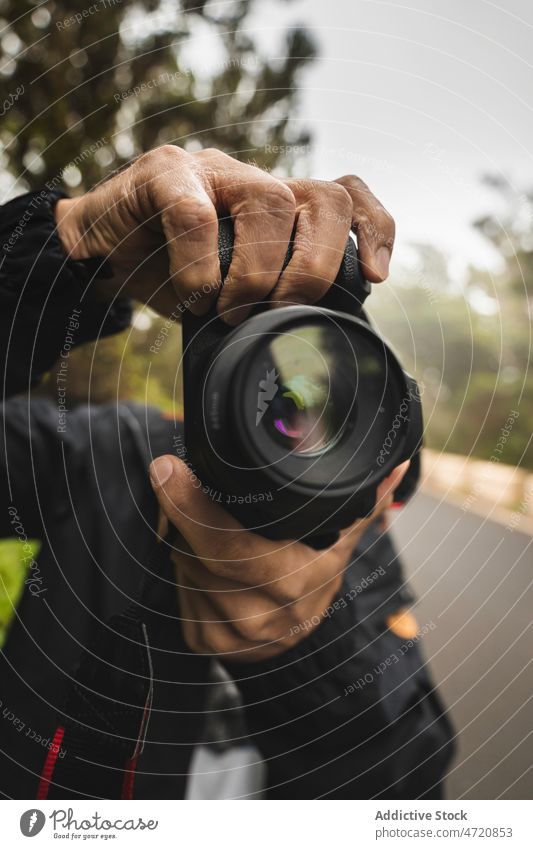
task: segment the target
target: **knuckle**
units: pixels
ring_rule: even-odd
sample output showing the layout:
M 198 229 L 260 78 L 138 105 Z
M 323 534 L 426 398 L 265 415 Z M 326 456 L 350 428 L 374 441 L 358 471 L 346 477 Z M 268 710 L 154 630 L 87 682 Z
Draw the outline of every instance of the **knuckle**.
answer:
M 175 145 L 167 143 L 147 152 L 141 159 L 153 164 L 157 165 L 169 160 L 175 161 L 177 158 L 182 159 L 185 151 Z
M 255 640 L 266 644 L 277 643 L 281 645 L 288 635 L 288 631 L 289 627 L 286 616 L 278 616 L 267 617 L 257 628 Z
M 296 200 L 292 191 L 287 185 L 277 180 L 269 180 L 261 194 L 261 200 L 264 206 L 270 211 L 277 213 L 291 214 L 294 218 L 296 211 Z
M 283 639 L 287 636 L 288 629 L 287 622 L 288 618 L 285 612 L 278 609 L 270 610 L 266 612 L 262 609 L 255 612 L 250 612 L 246 618 L 234 623 L 236 629 L 242 639 L 249 643 L 261 643 L 265 644 L 279 641 Z
M 356 218 L 357 229 L 363 232 L 366 238 L 373 242 L 384 243 L 391 246 L 394 241 L 395 229 L 395 222 L 391 215 L 379 204 L 372 211 L 362 210 L 358 210 Z
M 343 215 L 351 223 L 351 217 L 353 203 L 349 191 L 343 186 L 338 183 L 331 182 L 331 183 L 326 184 L 325 193 L 325 199 L 336 208 L 335 209 L 339 215 Z
M 189 194 L 184 194 L 177 197 L 175 202 L 162 213 L 163 220 L 175 222 L 179 222 L 179 231 L 193 231 L 202 228 L 214 226 L 217 222 L 217 218 L 215 209 L 208 199 L 197 195 Z
M 309 191 L 313 191 L 314 183 L 315 181 L 303 178 L 296 177 L 288 180 L 284 183 L 292 190 L 293 194 L 297 195 L 306 196 Z
M 248 303 L 247 299 L 256 300 L 269 292 L 272 286 L 272 276 L 278 277 L 280 271 L 271 261 L 260 254 L 258 244 L 252 245 L 243 245 L 235 258 L 231 271 L 226 279 L 226 283 L 222 295 L 224 301 L 235 303 Z
M 358 192 L 362 191 L 367 192 L 369 191 L 367 184 L 357 175 L 350 174 L 343 176 L 336 181 L 340 185 L 345 187 L 349 191 Z
M 372 209 L 371 213 L 371 217 L 383 228 L 390 227 L 394 225 L 394 220 L 388 211 L 383 207 L 379 201 L 376 201 Z
M 367 236 L 371 235 L 374 228 L 371 218 L 366 208 L 358 207 L 354 211 L 354 220 L 357 231 L 363 233 Z
M 177 146 L 169 143 L 166 143 L 156 148 L 154 152 L 159 153 L 166 156 L 170 155 L 174 156 L 179 149 Z
M 314 283 L 317 287 L 317 291 L 322 289 L 322 284 L 331 282 L 333 277 L 331 266 L 317 251 L 316 246 L 311 245 L 307 248 L 299 249 L 295 252 L 295 264 L 291 270 L 297 273 L 299 278 L 305 278 L 307 283 Z M 295 280 L 291 287 L 299 286 L 299 281 Z M 312 290 L 308 289 L 309 296 L 312 296 Z
M 297 575 L 292 575 L 278 580 L 272 584 L 271 592 L 277 603 L 284 608 L 289 608 L 293 611 L 295 607 L 302 597 L 303 593 L 303 580 Z
M 293 628 L 301 623 L 306 617 L 306 606 L 301 596 L 299 596 L 287 609 L 289 628 Z
M 259 614 L 253 614 L 250 611 L 246 617 L 235 621 L 233 623 L 234 628 L 242 639 L 250 643 L 259 641 L 263 638 L 262 634 L 264 630 L 264 622 L 262 621 L 263 617 Z
M 240 534 L 233 532 L 220 532 L 214 540 L 211 549 L 211 555 L 210 560 L 212 565 L 211 570 L 220 577 L 233 578 L 242 568 L 244 563 L 252 558 L 253 554 L 251 545 L 245 534 Z
M 203 651 L 204 654 L 222 655 L 231 652 L 236 646 L 226 638 L 222 628 L 213 627 L 201 628 L 202 635 Z
M 230 653 L 238 648 L 238 639 L 231 634 L 225 623 L 217 623 L 200 621 L 195 623 L 195 627 L 191 629 L 194 635 L 191 635 L 191 643 L 187 643 L 192 650 L 199 654 L 218 655 L 222 655 Z
M 229 159 L 233 159 L 223 152 L 213 147 L 208 147 L 195 152 L 193 156 L 198 159 L 212 159 L 217 158 L 222 159 L 226 158 Z
M 381 207 L 380 215 L 381 219 L 382 229 L 389 242 L 392 244 L 394 240 L 395 236 L 395 228 L 396 230 L 395 220 L 393 217 L 385 208 Z
M 288 185 L 297 199 L 306 204 L 312 205 L 317 200 L 318 190 L 319 186 L 323 185 L 322 181 L 307 179 L 298 178 L 300 179 L 294 179 L 288 182 Z
M 321 180 L 309 180 L 302 179 L 290 181 L 288 185 L 292 188 L 294 194 L 307 205 L 316 207 L 317 205 L 321 207 L 325 204 L 333 208 L 338 212 L 345 212 L 346 216 L 349 216 L 352 206 L 352 200 L 349 191 L 342 185 L 337 182 Z

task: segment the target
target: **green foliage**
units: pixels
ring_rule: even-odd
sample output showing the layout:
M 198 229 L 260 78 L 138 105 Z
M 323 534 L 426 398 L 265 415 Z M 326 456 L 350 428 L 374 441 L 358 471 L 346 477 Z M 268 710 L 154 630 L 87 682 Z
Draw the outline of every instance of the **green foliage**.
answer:
M 115 400 L 131 400 L 154 406 L 180 417 L 182 413 L 182 388 L 180 367 L 181 355 L 181 330 L 179 326 L 144 308 L 136 315 L 144 319 L 142 329 L 134 323 L 133 327 L 116 336 L 104 338 L 93 344 L 83 346 L 71 351 L 64 386 L 66 395 L 71 405 L 78 403 L 99 403 Z M 56 387 L 54 372 L 51 372 L 40 387 L 33 393 L 55 397 Z M 165 328 L 165 341 L 156 355 L 149 351 L 162 328 Z
M 529 363 L 531 355 L 531 319 L 533 312 L 533 221 L 531 199 L 526 193 L 517 202 L 500 181 L 491 181 L 498 193 L 497 201 L 504 211 L 498 216 L 489 214 L 474 224 L 497 250 L 503 261 L 502 272 L 493 276 L 475 267 L 470 268 L 463 286 L 459 287 L 451 281 L 445 257 L 430 246 L 417 246 L 418 264 L 414 272 L 403 269 L 386 287 L 375 287 L 369 306 L 372 316 L 385 336 L 390 339 L 405 365 L 424 386 L 424 407 L 426 423 L 426 443 L 432 448 L 489 459 L 494 452 L 511 411 L 519 412 L 499 460 L 533 470 L 533 377 Z
M 141 0 L 133 2 L 58 0 L 37 9 L 31 0 L 0 0 L 0 25 L 8 26 L 0 43 L 1 103 L 20 86 L 24 91 L 8 109 L 0 125 L 4 169 L 16 182 L 16 192 L 40 187 L 47 181 L 60 186 L 64 180 L 70 192 L 83 191 L 139 153 L 169 141 L 191 149 L 213 146 L 270 170 L 280 165 L 286 173 L 291 169 L 291 146 L 308 144 L 310 136 L 306 128 L 290 122 L 297 107 L 299 72 L 316 52 L 307 31 L 296 27 L 282 34 L 277 55 L 265 56 L 247 25 L 255 0 L 239 0 L 222 4 Z M 67 392 L 68 402 L 131 398 L 173 408 L 174 383 L 180 348 L 178 328 L 169 328 L 169 341 L 157 356 L 149 355 L 149 341 L 163 321 L 156 318 L 150 331 L 132 331 L 70 353 Z M 54 381 L 42 390 L 53 395 Z M 97 11 L 83 15 L 90 6 Z
M 21 596 L 27 572 L 33 559 L 37 556 L 40 546 L 38 541 L 28 541 L 29 549 L 24 550 L 24 545 L 20 540 L 14 538 L 10 539 L 0 540 L 0 649 L 3 644 L 15 609 Z
M 297 81 L 299 70 L 314 57 L 315 48 L 305 29 L 291 29 L 280 42 L 278 57 L 263 57 L 246 24 L 254 0 L 220 4 L 137 0 L 132 4 L 111 0 L 57 0 L 37 8 L 31 0 L 1 0 L 0 24 L 4 29 L 0 44 L 1 102 L 23 89 L 1 120 L 0 139 L 4 149 L 4 167 L 15 177 L 18 191 L 65 179 L 70 187 L 87 188 L 137 154 L 167 142 L 188 146 L 214 146 L 272 169 L 290 144 L 306 144 L 310 138 L 308 132 L 289 123 L 297 102 Z M 194 62 L 181 58 L 193 52 Z

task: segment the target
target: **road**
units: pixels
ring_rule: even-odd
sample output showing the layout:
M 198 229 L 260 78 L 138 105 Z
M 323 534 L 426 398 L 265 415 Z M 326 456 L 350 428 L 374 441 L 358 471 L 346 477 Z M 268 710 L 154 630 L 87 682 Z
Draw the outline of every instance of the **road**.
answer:
M 520 524 L 513 530 L 420 492 L 410 504 L 394 515 L 392 531 L 412 585 L 419 598 L 417 617 L 421 624 L 432 621 L 438 626 L 423 638 L 423 648 L 458 733 L 459 750 L 447 783 L 447 797 L 456 799 L 533 798 L 533 640 L 532 617 L 533 537 L 520 532 Z

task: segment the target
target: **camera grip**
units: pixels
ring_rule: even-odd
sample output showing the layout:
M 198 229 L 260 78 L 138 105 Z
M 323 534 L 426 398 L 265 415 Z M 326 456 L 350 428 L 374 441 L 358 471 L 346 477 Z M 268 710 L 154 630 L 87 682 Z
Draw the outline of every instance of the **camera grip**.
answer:
M 317 305 L 326 308 L 354 315 L 359 315 L 364 303 L 371 291 L 371 284 L 364 278 L 358 258 L 357 246 L 351 233 L 347 243 L 340 268 L 333 284 L 324 297 Z M 234 235 L 233 220 L 229 217 L 219 219 L 218 244 L 221 278 L 223 282 L 227 274 L 231 263 L 234 241 Z M 283 266 L 283 270 L 287 266 L 292 256 L 293 242 L 291 238 Z

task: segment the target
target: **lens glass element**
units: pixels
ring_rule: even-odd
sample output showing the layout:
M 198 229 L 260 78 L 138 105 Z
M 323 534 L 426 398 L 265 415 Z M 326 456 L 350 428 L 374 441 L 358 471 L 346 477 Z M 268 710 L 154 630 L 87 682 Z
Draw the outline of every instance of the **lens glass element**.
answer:
M 336 442 L 341 434 L 346 416 L 346 403 L 335 380 L 335 354 L 327 344 L 326 329 L 320 326 L 304 325 L 273 337 L 269 344 L 268 353 L 273 368 L 267 372 L 260 388 L 263 404 L 258 407 L 257 424 L 262 422 L 274 440 L 289 451 L 300 454 L 313 454 L 327 450 Z

